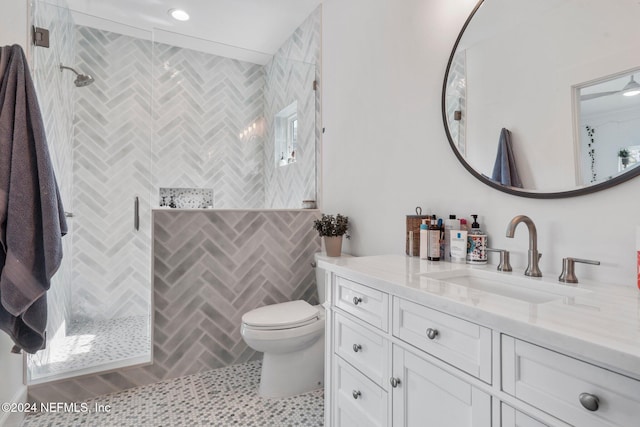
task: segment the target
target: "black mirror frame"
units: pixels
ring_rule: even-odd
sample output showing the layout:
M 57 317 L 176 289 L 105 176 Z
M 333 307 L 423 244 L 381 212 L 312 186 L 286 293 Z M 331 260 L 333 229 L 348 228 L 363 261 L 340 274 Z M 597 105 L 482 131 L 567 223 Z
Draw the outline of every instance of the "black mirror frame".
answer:
M 461 155 L 456 146 L 450 133 L 449 128 L 446 107 L 446 97 L 447 81 L 454 56 L 460 41 L 467 27 L 482 4 L 486 0 L 479 0 L 462 27 L 452 49 L 446 68 L 442 90 L 442 97 L 441 102 L 443 122 L 446 135 L 452 150 L 462 165 L 475 177 L 483 183 L 502 192 L 521 197 L 540 199 L 550 199 L 574 197 L 593 193 L 610 188 L 640 175 L 640 166 L 636 166 L 631 170 L 606 181 L 596 184 L 572 190 L 555 192 L 533 192 L 525 191 L 512 187 L 507 187 L 499 184 L 489 179 L 476 171 Z

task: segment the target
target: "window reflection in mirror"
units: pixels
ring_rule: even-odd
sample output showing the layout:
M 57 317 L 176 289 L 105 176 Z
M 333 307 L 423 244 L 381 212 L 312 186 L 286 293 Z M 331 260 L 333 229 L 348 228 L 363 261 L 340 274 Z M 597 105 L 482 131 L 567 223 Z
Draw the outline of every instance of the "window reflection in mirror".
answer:
M 636 70 L 609 76 L 576 88 L 578 125 L 579 181 L 583 184 L 588 185 L 608 180 L 636 166 L 640 160 L 640 86 L 637 82 L 640 76 L 640 70 Z
M 285 166 L 296 161 L 298 126 L 298 119 L 297 102 L 296 100 L 278 113 L 275 118 L 275 127 L 276 149 L 275 153 L 277 166 Z

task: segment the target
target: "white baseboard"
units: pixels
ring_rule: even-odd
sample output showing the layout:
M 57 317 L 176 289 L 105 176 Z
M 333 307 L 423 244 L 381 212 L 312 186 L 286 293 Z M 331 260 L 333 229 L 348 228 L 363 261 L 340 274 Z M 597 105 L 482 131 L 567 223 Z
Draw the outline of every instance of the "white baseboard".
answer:
M 0 411 L 0 427 L 19 427 L 22 423 L 25 417 L 25 412 L 4 412 Z M 10 403 L 23 403 L 27 401 L 27 387 L 23 385 L 18 391 Z

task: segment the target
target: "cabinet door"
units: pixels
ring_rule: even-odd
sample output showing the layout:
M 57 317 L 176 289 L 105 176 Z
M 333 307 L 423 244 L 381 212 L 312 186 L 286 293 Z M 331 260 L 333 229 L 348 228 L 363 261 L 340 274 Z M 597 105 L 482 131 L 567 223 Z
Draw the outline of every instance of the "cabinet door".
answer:
M 504 403 L 501 403 L 501 427 L 548 427 L 547 425 L 527 415 Z
M 333 379 L 334 383 L 333 418 L 333 427 L 380 427 L 387 426 L 388 402 L 388 395 L 384 390 L 340 358 L 339 356 L 335 356 Z
M 491 427 L 491 396 L 443 370 L 429 362 L 398 346 L 393 345 L 393 377 L 399 380 L 397 386 L 392 388 L 393 427 L 405 426 L 410 427 L 463 427 L 467 426 L 480 427 Z

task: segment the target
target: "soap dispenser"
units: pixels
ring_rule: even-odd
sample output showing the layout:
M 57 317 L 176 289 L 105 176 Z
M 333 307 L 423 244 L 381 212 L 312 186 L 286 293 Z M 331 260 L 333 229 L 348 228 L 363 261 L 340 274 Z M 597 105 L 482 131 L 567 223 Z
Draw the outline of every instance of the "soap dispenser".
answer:
M 478 215 L 473 214 L 472 216 L 474 220 L 471 226 L 471 229 L 468 234 L 468 241 L 467 264 L 487 264 L 487 236 L 480 228 L 480 226 L 477 220 Z

